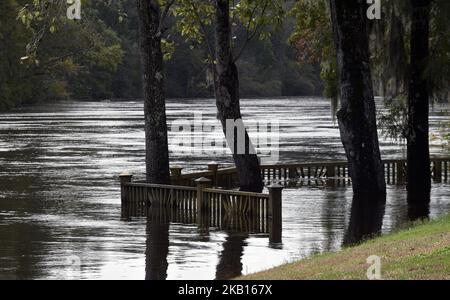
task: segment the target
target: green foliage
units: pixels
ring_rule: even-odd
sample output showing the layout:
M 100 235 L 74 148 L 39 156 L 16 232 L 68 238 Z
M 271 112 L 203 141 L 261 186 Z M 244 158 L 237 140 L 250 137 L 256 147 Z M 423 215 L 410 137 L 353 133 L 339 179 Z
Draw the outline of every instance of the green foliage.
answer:
M 382 20 L 375 22 L 372 27 L 373 39 L 371 45 L 373 57 L 373 66 L 375 80 L 382 86 L 382 94 L 387 98 L 386 105 L 388 110 L 387 114 L 383 114 L 379 120 L 384 134 L 389 137 L 401 139 L 406 138 L 407 109 L 405 100 L 409 82 L 410 41 L 411 29 L 411 6 L 409 1 L 401 1 L 387 0 L 383 5 L 384 14 Z M 448 17 L 450 13 L 450 2 L 445 0 L 432 1 L 430 20 L 430 57 L 428 63 L 426 75 L 431 95 L 436 102 L 448 102 L 450 94 L 448 83 L 450 79 L 450 28 L 448 24 Z
M 430 32 L 430 49 L 431 57 L 428 66 L 428 76 L 432 92 L 435 100 L 439 102 L 446 102 L 450 101 L 450 90 L 449 86 L 450 78 L 450 28 L 449 24 L 450 8 L 450 1 L 444 0 L 436 0 L 432 2 Z
M 172 11 L 172 13 L 176 20 L 175 23 L 176 30 L 186 39 L 186 42 L 191 42 L 202 43 L 206 37 L 206 27 L 212 24 L 214 17 L 214 6 L 210 1 L 192 0 L 178 0 Z
M 31 95 L 35 94 L 34 89 L 36 88 L 32 82 L 26 78 L 27 70 L 20 57 L 25 56 L 24 47 L 30 35 L 24 26 L 16 21 L 16 16 L 20 6 L 16 0 L 5 0 L 0 2 L 0 92 L 0 111 L 9 109 L 19 103 L 23 103 L 27 101 Z
M 338 94 L 338 81 L 335 48 L 333 42 L 332 32 L 327 1 L 323 0 L 299 0 L 294 5 L 290 13 L 296 21 L 294 31 L 290 39 L 291 44 L 293 44 L 297 50 L 297 58 L 299 62 L 304 64 L 309 63 L 319 63 L 321 67 L 321 77 L 325 84 L 324 91 L 325 96 L 331 98 L 337 98 Z
M 84 21 L 69 21 L 66 16 L 66 6 L 65 1 L 51 1 L 37 0 L 23 4 L 19 1 L 8 0 L 1 3 L 0 16 L 0 33 L 1 43 L 7 45 L 5 48 L 1 47 L 2 57 L 8 57 L 5 64 L 0 64 L 0 110 L 10 108 L 16 105 L 25 104 L 48 99 L 65 99 L 70 97 L 83 98 L 100 98 L 112 96 L 113 78 L 118 69 L 124 55 L 120 40 L 115 33 L 98 18 L 101 5 L 97 2 L 83 1 Z
M 283 5 L 285 1 L 259 0 L 236 0 L 231 2 L 230 11 L 230 19 L 232 27 L 233 39 L 232 43 L 235 48 L 235 58 L 239 58 L 249 41 L 255 38 L 262 40 L 270 38 L 274 29 L 281 27 L 283 23 L 285 12 Z M 210 36 L 213 31 L 212 25 L 215 17 L 215 10 L 213 1 L 193 0 L 178 0 L 174 6 L 172 13 L 175 18 L 175 28 L 187 41 L 197 45 L 206 44 L 208 57 L 205 61 L 214 62 L 213 47 Z
M 403 1 L 387 0 L 383 5 L 383 19 L 372 23 L 372 48 L 374 71 L 374 75 L 383 87 L 383 95 L 390 97 L 396 97 L 397 94 L 403 94 L 407 88 L 409 77 L 410 45 L 411 23 L 411 8 L 410 1 Z M 450 28 L 448 25 L 448 17 L 450 13 L 450 2 L 445 0 L 432 1 L 431 7 L 430 24 L 430 57 L 427 69 L 427 77 L 431 93 L 435 100 L 440 102 L 447 101 L 449 94 L 448 82 L 450 81 Z
M 14 106 L 52 99 L 68 99 L 140 98 L 142 94 L 141 71 L 139 50 L 136 2 L 132 0 L 108 1 L 82 0 L 82 20 L 68 20 L 66 16 L 67 1 L 39 0 L 34 1 L 16 0 L 1 0 L 0 5 L 0 79 L 0 110 L 10 109 Z M 240 72 L 242 96 L 275 96 L 320 94 L 322 89 L 318 67 L 310 63 L 297 63 L 294 51 L 287 41 L 293 26 L 291 18 L 285 15 L 290 6 L 289 1 L 273 1 L 235 0 L 231 6 L 230 12 L 233 24 L 233 46 Z M 214 51 L 213 36 L 214 9 L 210 1 L 196 0 L 176 0 L 168 11 L 165 6 L 173 0 L 161 0 L 162 13 L 168 15 L 163 30 L 163 47 L 165 62 L 167 97 L 213 97 L 212 75 L 208 65 L 213 62 L 212 55 Z
M 402 139 L 406 136 L 406 122 L 407 118 L 406 98 L 409 74 L 409 65 L 411 14 L 410 1 L 385 0 L 383 4 L 382 19 L 369 22 L 372 71 L 375 87 L 380 87 L 379 93 L 386 98 L 387 111 L 383 112 L 379 118 L 379 124 L 387 138 Z M 320 63 L 321 69 L 321 77 L 325 84 L 324 91 L 325 96 L 333 98 L 338 97 L 338 88 L 336 68 L 336 58 L 330 21 L 328 4 L 326 0 L 298 0 L 290 12 L 296 21 L 294 31 L 290 40 L 298 52 L 297 58 L 300 63 Z M 450 78 L 450 28 L 448 24 L 448 17 L 450 13 L 450 2 L 446 0 L 437 0 L 432 2 L 430 32 L 430 58 L 427 70 L 429 85 L 435 100 L 440 102 L 449 100 L 450 92 L 448 85 Z
M 403 140 L 407 138 L 407 105 L 406 103 L 407 99 L 407 95 L 401 95 L 394 98 L 386 98 L 385 102 L 386 111 L 379 114 L 378 119 L 378 123 L 383 135 L 394 140 Z

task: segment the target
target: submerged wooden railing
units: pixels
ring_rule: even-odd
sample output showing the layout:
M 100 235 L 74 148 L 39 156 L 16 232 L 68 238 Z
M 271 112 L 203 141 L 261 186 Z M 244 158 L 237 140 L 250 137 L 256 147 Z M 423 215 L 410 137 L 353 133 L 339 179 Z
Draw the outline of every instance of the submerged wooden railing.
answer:
M 172 223 L 186 225 L 196 225 L 201 229 L 207 231 L 211 229 L 250 234 L 261 234 L 261 236 L 266 236 L 269 232 L 269 222 L 265 221 L 268 219 L 257 218 L 242 214 L 236 214 L 218 213 L 210 215 L 206 214 L 202 214 L 202 220 L 195 210 L 176 209 L 176 210 L 169 208 L 171 207 L 162 206 L 157 209 L 147 207 L 143 207 L 139 209 L 131 205 L 126 205 L 122 207 L 122 217 L 124 220 L 128 220 L 133 217 L 146 217 L 152 220 L 152 222 L 159 224 L 165 224 Z
M 209 163 L 207 171 L 183 174 L 181 167 L 171 167 L 171 185 L 162 185 L 132 182 L 132 175 L 120 175 L 121 187 L 122 209 L 129 215 L 136 215 L 148 213 L 149 208 L 153 213 L 160 212 L 156 215 L 162 216 L 173 222 L 190 224 L 195 223 L 200 227 L 214 227 L 228 230 L 233 228 L 252 233 L 269 233 L 270 242 L 281 243 L 282 219 L 282 192 L 283 186 L 301 186 L 305 183 L 317 182 L 337 186 L 351 184 L 347 162 L 323 162 L 321 163 L 282 164 L 261 166 L 261 173 L 266 183 L 277 182 L 268 186 L 269 194 L 243 192 L 232 190 L 238 186 L 238 176 L 235 168 L 228 168 L 220 169 L 218 163 Z M 387 182 L 391 184 L 401 184 L 405 182 L 407 165 L 405 160 L 383 160 Z M 450 162 L 450 158 L 433 158 L 430 166 L 434 180 L 438 182 L 443 180 L 448 181 Z
M 122 209 L 130 215 L 145 214 L 149 209 L 160 212 L 169 211 L 171 213 L 159 213 L 174 222 L 191 223 L 195 220 L 199 227 L 214 227 L 231 229 L 240 228 L 251 233 L 268 233 L 271 243 L 281 243 L 282 219 L 282 192 L 283 186 L 275 184 L 268 187 L 269 194 L 243 192 L 232 190 L 227 190 L 212 188 L 212 181 L 204 177 L 195 180 L 196 187 L 176 185 L 162 185 L 132 182 L 132 175 L 124 174 L 120 176 Z
M 350 179 L 347 161 L 339 161 L 337 162 L 327 162 L 265 165 L 261 165 L 261 173 L 265 183 L 297 180 L 339 179 Z M 210 179 L 214 186 L 229 188 L 237 187 L 239 179 L 235 168 L 226 168 L 220 169 L 218 163 L 209 163 L 207 171 L 182 174 L 182 167 L 175 166 L 171 168 L 171 177 L 172 183 L 187 186 L 195 186 L 194 180 L 203 177 Z M 400 159 L 396 160 L 383 160 L 385 172 L 386 180 L 388 184 L 405 184 L 407 163 L 405 159 Z M 450 170 L 450 157 L 442 158 L 431 158 L 431 168 L 433 180 L 437 182 L 448 181 Z

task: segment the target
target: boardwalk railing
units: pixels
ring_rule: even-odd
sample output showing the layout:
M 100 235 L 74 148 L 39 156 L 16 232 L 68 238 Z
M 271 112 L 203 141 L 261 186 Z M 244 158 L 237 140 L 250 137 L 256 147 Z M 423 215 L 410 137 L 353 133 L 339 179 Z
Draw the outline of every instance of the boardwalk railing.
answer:
M 132 182 L 132 175 L 121 175 L 121 196 L 123 210 L 130 215 L 136 215 L 146 213 L 149 209 L 176 222 L 189 223 L 195 220 L 199 227 L 212 227 L 223 228 L 227 227 L 246 228 L 246 231 L 258 233 L 269 233 L 270 241 L 274 243 L 281 243 L 281 221 L 282 217 L 281 206 L 283 185 L 277 184 L 268 186 L 269 194 L 241 192 L 232 189 L 238 186 L 238 176 L 235 168 L 229 168 L 219 169 L 218 163 L 210 163 L 207 171 L 187 174 L 182 174 L 182 167 L 171 167 L 171 181 L 173 185 L 162 185 Z M 332 182 L 345 185 L 350 182 L 347 162 L 324 162 L 320 163 L 286 164 L 261 166 L 261 172 L 266 183 L 275 182 L 281 182 L 287 186 L 295 182 Z M 385 160 L 384 165 L 387 182 L 400 184 L 405 182 L 407 164 L 405 160 Z M 437 181 L 448 180 L 450 162 L 450 158 L 433 158 L 431 167 L 433 179 Z M 166 210 L 170 210 L 170 214 L 162 213 Z M 335 180 L 325 180 L 331 178 Z M 303 181 L 298 179 L 308 179 Z
M 249 232 L 260 233 L 269 233 L 269 238 L 272 243 L 281 243 L 282 193 L 283 186 L 279 185 L 268 186 L 269 194 L 243 192 L 211 188 L 212 180 L 203 177 L 195 180 L 196 187 L 139 183 L 132 183 L 132 175 L 124 174 L 120 176 L 122 209 L 130 215 L 145 214 L 149 208 L 161 212 L 169 210 L 171 214 L 159 213 L 175 221 L 184 218 L 187 224 L 195 220 L 200 227 L 237 227 L 245 227 Z
M 124 220 L 128 220 L 132 217 L 145 217 L 151 219 L 151 221 L 157 224 L 164 224 L 173 223 L 187 225 L 196 225 L 201 229 L 207 231 L 211 228 L 231 232 L 236 232 L 250 234 L 258 234 L 265 235 L 269 234 L 269 222 L 265 221 L 268 219 L 261 219 L 242 214 L 234 214 L 220 213 L 213 215 L 204 214 L 201 219 L 197 212 L 193 210 L 174 209 L 164 206 L 160 206 L 157 210 L 147 207 L 143 207 L 137 210 L 132 208 L 133 206 L 128 205 L 122 207 L 122 217 Z
M 266 183 L 284 181 L 304 179 L 311 180 L 332 178 L 333 179 L 350 179 L 347 161 L 340 161 L 336 162 L 324 162 L 310 163 L 288 164 L 261 165 L 261 173 Z M 232 188 L 238 186 L 239 177 L 235 168 L 226 168 L 220 169 L 218 163 L 209 163 L 207 171 L 198 172 L 183 174 L 181 167 L 175 167 L 171 168 L 171 177 L 172 183 L 187 186 L 195 186 L 194 180 L 203 177 L 210 179 L 216 187 Z M 389 184 L 401 184 L 405 182 L 407 164 L 405 159 L 400 159 L 396 160 L 383 160 L 386 179 Z M 432 172 L 433 180 L 440 182 L 444 180 L 448 181 L 450 170 L 450 156 L 443 158 L 432 158 L 430 167 Z

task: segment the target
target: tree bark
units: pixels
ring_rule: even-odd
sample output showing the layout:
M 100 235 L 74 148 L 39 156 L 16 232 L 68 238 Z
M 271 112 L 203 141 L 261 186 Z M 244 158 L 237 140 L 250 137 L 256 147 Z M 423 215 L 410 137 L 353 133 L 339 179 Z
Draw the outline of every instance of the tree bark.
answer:
M 161 184 L 170 184 L 170 179 L 168 145 L 165 103 L 165 91 L 163 65 L 163 55 L 161 45 L 161 37 L 160 26 L 161 12 L 159 4 L 157 0 L 137 0 L 139 23 L 140 46 L 141 62 L 143 70 L 143 84 L 144 106 L 145 128 L 146 154 L 146 174 L 147 182 Z
M 408 108 L 407 162 L 407 176 L 408 204 L 415 206 L 425 206 L 429 204 L 430 200 L 431 179 L 430 164 L 429 141 L 429 98 L 428 83 L 425 75 L 429 53 L 429 38 L 430 0 L 411 0 L 413 9 L 411 33 L 411 63 L 410 61 L 411 75 L 409 85 Z
M 225 135 L 227 135 L 227 120 L 236 121 L 242 119 L 240 108 L 239 83 L 238 72 L 233 56 L 231 48 L 231 31 L 228 0 L 215 0 L 216 16 L 215 34 L 216 48 L 216 64 L 215 89 L 216 103 L 218 110 L 218 117 L 221 122 Z M 264 187 L 260 170 L 260 164 L 257 155 L 252 151 L 253 147 L 249 138 L 247 131 L 245 131 L 245 152 L 241 154 L 238 150 L 238 140 L 236 132 L 234 134 L 234 143 L 230 144 L 230 141 L 228 141 L 233 153 L 233 157 L 239 177 L 240 187 L 242 191 L 261 192 Z
M 381 234 L 382 227 L 385 211 L 386 197 L 383 196 L 379 197 L 374 197 L 367 195 L 363 197 L 356 196 L 353 198 L 350 218 L 348 226 L 344 236 L 343 245 L 346 246 L 351 246 L 359 243 L 365 240 Z
M 352 185 L 355 196 L 368 195 L 386 195 L 386 185 L 379 147 L 376 119 L 376 112 L 370 67 L 366 11 L 365 1 L 349 0 L 330 0 L 332 24 L 336 48 L 340 85 L 341 108 L 337 114 L 342 142 L 345 150 L 349 165 L 349 172 L 352 179 Z

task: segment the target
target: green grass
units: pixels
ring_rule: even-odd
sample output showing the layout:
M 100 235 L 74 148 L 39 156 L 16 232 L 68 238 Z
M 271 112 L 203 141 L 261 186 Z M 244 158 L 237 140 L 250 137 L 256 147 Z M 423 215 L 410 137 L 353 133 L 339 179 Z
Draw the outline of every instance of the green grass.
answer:
M 423 222 L 408 229 L 374 239 L 353 247 L 346 248 L 337 253 L 327 253 L 316 255 L 311 258 L 288 264 L 265 271 L 239 278 L 249 280 L 288 280 L 313 279 L 318 280 L 367 279 L 366 273 L 369 266 L 366 261 L 369 256 L 376 255 L 381 258 L 381 273 L 382 279 L 398 279 L 402 280 L 415 279 L 450 279 L 450 215 L 435 221 Z

